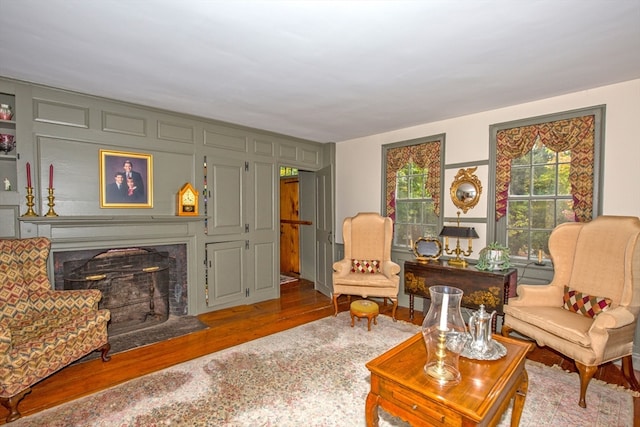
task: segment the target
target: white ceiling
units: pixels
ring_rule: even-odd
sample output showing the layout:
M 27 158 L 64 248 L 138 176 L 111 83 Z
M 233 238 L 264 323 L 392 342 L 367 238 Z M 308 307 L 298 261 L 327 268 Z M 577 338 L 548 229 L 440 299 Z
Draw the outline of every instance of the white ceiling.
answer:
M 239 124 L 321 142 L 340 141 L 615 83 L 640 78 L 640 0 L 524 0 L 318 1 L 108 0 L 0 0 L 0 75 L 18 79 Z

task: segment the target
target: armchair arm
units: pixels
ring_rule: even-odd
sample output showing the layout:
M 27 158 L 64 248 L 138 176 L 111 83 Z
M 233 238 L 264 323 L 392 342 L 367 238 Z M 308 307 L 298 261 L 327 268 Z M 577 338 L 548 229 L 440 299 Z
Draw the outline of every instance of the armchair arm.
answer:
M 338 261 L 333 264 L 333 268 L 336 277 L 343 277 L 350 273 L 352 263 L 351 260 L 347 259 L 343 259 L 340 261 Z
M 619 328 L 635 322 L 635 318 L 632 313 L 623 307 L 615 307 L 601 313 L 596 316 L 589 330 L 589 333 L 593 332 L 599 329 L 606 329 Z
M 93 289 L 85 290 L 43 290 L 30 294 L 30 300 L 34 308 L 41 312 L 48 311 L 52 313 L 64 315 L 83 313 L 88 313 L 98 310 L 98 302 L 102 299 L 102 294 L 99 290 Z
M 517 297 L 509 299 L 508 304 L 516 306 L 542 306 L 557 307 L 562 305 L 563 301 L 563 288 L 558 286 L 544 285 L 523 285 L 517 285 Z
M 0 355 L 2 355 L 0 360 L 4 360 L 9 353 L 11 349 L 12 345 L 12 337 L 11 332 L 8 326 L 8 320 L 4 320 L 0 322 Z
M 381 263 L 381 271 L 386 277 L 390 279 L 394 276 L 397 276 L 400 271 L 400 266 L 396 263 L 390 260 L 386 260 Z

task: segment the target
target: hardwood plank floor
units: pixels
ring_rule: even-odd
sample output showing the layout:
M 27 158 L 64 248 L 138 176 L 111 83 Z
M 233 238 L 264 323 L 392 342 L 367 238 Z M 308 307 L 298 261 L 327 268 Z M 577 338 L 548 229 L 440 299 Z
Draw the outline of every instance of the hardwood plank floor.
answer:
M 29 415 L 74 399 L 91 394 L 140 376 L 189 360 L 245 342 L 310 322 L 334 314 L 331 299 L 314 290 L 311 282 L 301 280 L 281 286 L 281 298 L 250 305 L 240 306 L 204 314 L 198 317 L 210 328 L 195 333 L 113 355 L 110 362 L 103 363 L 99 359 L 71 365 L 34 386 L 31 391 L 18 406 L 23 415 Z M 568 370 L 575 370 L 571 361 L 547 348 L 532 351 L 528 358 L 550 365 L 557 364 Z M 627 385 L 617 366 L 611 364 L 598 370 L 596 378 L 618 385 Z M 635 427 L 640 427 L 640 398 L 634 398 Z M 409 322 L 409 308 L 398 307 L 396 318 Z M 381 306 L 381 314 L 391 315 L 391 304 Z M 347 298 L 341 298 L 340 311 L 348 311 Z M 4 423 L 7 412 L 5 408 L 0 408 L 0 424 Z M 419 326 L 422 322 L 422 314 L 417 312 L 413 322 Z M 578 389 L 576 395 L 569 397 L 578 400 Z M 640 374 L 636 369 L 636 376 L 640 379 Z

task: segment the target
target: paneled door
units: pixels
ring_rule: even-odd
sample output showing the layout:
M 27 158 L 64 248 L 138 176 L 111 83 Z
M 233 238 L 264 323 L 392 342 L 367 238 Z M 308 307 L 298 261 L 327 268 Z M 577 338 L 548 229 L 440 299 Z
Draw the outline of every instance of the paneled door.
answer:
M 300 274 L 300 251 L 299 244 L 300 240 L 299 219 L 299 182 L 298 178 L 284 178 L 280 180 L 280 272 L 285 274 L 289 273 Z
M 332 267 L 334 259 L 334 238 L 333 234 L 334 222 L 334 203 L 333 188 L 332 184 L 333 180 L 333 172 L 331 166 L 327 166 L 316 173 L 316 253 L 316 266 L 317 272 L 315 288 L 329 297 L 332 291 Z

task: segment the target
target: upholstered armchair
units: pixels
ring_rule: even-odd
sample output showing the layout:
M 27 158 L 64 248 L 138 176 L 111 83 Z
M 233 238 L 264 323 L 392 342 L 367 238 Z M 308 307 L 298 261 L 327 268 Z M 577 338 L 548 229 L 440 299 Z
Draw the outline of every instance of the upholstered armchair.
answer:
M 376 213 L 359 213 L 355 216 L 346 218 L 343 223 L 344 259 L 333 264 L 333 300 L 336 316 L 338 312 L 338 297 L 342 295 L 355 295 L 363 297 L 378 297 L 391 300 L 393 304 L 392 317 L 395 322 L 399 287 L 399 276 L 400 266 L 391 260 L 391 251 L 393 228 L 393 221 L 387 217 L 383 217 Z
M 634 374 L 632 360 L 634 334 L 640 309 L 640 219 L 636 217 L 601 216 L 588 223 L 564 223 L 552 231 L 549 241 L 549 249 L 555 271 L 552 282 L 547 285 L 518 285 L 517 297 L 509 299 L 508 304 L 504 307 L 505 315 L 502 335 L 507 336 L 514 330 L 533 339 L 541 346 L 548 346 L 574 360 L 580 376 L 580 389 L 579 406 L 586 408 L 586 390 L 599 365 L 622 358 L 622 372 L 632 389 L 640 390 Z
M 47 260 L 51 244 L 45 237 L 11 240 L 0 240 L 0 403 L 10 411 L 5 421 L 10 422 L 21 416 L 17 407 L 22 398 L 31 391 L 31 386 L 76 360 L 95 350 L 101 350 L 103 362 L 109 360 L 108 352 L 110 348 L 107 333 L 107 324 L 111 313 L 107 310 L 97 310 L 101 294 L 99 290 L 76 290 L 72 291 L 52 290 L 47 275 Z

